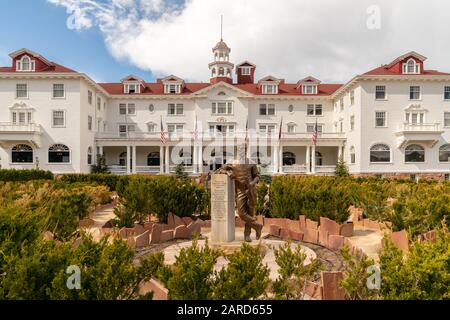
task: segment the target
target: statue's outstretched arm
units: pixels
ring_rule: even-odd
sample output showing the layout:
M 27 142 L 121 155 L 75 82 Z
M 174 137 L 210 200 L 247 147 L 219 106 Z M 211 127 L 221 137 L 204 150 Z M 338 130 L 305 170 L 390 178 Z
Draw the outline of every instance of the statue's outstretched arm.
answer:
M 232 178 L 234 178 L 233 169 L 232 165 L 226 164 L 220 168 L 215 171 L 216 174 L 226 174 Z

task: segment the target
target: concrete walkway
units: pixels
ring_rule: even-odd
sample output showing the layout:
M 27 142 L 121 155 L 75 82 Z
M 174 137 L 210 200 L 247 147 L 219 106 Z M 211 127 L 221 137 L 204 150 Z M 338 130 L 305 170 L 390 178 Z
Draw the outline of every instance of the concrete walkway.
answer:
M 348 238 L 353 245 L 361 249 L 366 253 L 368 257 L 374 259 L 377 263 L 379 259 L 378 254 L 381 248 L 381 241 L 384 235 L 382 231 L 377 230 L 369 229 L 362 227 L 355 226 L 354 233 L 352 237 Z
M 114 213 L 115 204 L 110 204 L 108 205 L 102 206 L 97 209 L 90 217 L 94 222 L 94 223 L 91 227 L 86 229 L 87 233 L 91 235 L 95 241 L 99 241 L 102 237 L 101 233 L 101 229 L 104 224 L 110 220 L 115 218 L 116 217 Z

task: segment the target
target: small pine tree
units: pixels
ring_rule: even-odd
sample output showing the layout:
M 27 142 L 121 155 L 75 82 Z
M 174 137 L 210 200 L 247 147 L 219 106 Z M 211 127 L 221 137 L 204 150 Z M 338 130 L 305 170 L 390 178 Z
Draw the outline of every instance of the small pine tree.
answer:
M 188 179 L 188 175 L 185 171 L 184 169 L 184 165 L 185 164 L 181 163 L 176 166 L 176 168 L 175 173 L 176 177 L 182 180 L 186 180 Z
M 335 172 L 335 176 L 340 177 L 348 177 L 349 175 L 349 170 L 343 158 L 344 157 L 340 157 L 337 164 L 336 165 Z

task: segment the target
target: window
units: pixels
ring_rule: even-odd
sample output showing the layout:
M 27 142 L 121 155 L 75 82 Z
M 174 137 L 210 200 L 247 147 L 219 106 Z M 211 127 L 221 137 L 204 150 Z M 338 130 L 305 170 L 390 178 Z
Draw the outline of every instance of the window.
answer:
M 439 150 L 439 161 L 442 162 L 450 162 L 450 144 L 444 144 L 446 145 L 442 145 Z
M 123 124 L 119 125 L 119 136 L 122 137 L 128 137 L 128 134 L 131 133 L 135 132 L 135 125 L 133 124 Z
M 354 131 L 355 125 L 355 117 L 353 114 L 350 118 L 350 130 L 353 131 Z
M 277 94 L 278 92 L 278 85 L 272 84 L 266 84 L 262 85 L 262 93 L 265 94 Z
M 148 132 L 151 133 L 152 133 L 156 132 L 157 125 L 154 123 L 149 123 L 147 124 Z
M 92 147 L 90 147 L 88 148 L 87 157 L 87 161 L 88 165 L 92 165 Z
M 35 70 L 35 61 L 30 59 L 28 56 L 23 56 L 21 59 L 16 62 L 16 71 L 28 72 L 30 71 L 34 72 Z
M 290 133 L 295 133 L 295 126 L 296 128 L 295 124 L 288 124 L 287 127 L 287 132 Z
M 323 164 L 323 156 L 320 152 L 316 151 L 315 154 L 316 162 L 316 166 L 322 166 Z
M 376 90 L 375 97 L 376 100 L 385 100 L 386 98 L 386 86 L 376 86 Z
M 88 130 L 91 131 L 92 131 L 92 128 L 93 120 L 92 116 L 88 116 Z
M 410 86 L 410 100 L 420 100 L 420 86 Z
M 16 98 L 28 98 L 28 89 L 27 84 L 16 84 Z
M 168 115 L 183 115 L 184 111 L 184 107 L 183 104 L 169 104 L 168 107 Z
M 307 132 L 309 133 L 313 133 L 315 129 L 316 124 L 307 124 Z M 317 129 L 318 133 L 322 133 L 323 131 L 323 124 L 317 124 Z
M 124 87 L 124 93 L 129 94 L 131 94 L 140 93 L 140 85 L 138 84 L 125 84 Z
M 101 109 L 101 98 L 99 97 L 97 97 L 97 110 L 100 111 Z
M 295 112 L 294 111 L 294 106 L 293 105 L 289 105 L 288 107 L 288 111 L 291 113 Z
M 20 144 L 15 146 L 12 148 L 12 163 L 33 163 L 33 148 L 28 145 L 24 144 Z
M 61 144 L 57 144 L 55 145 L 54 145 L 49 148 L 48 157 L 49 163 L 70 163 L 70 149 L 65 145 Z
M 88 90 L 88 102 L 91 106 L 93 102 L 93 95 L 92 91 Z
M 450 112 L 445 112 L 444 115 L 444 127 L 450 127 Z
M 234 125 L 227 125 L 217 124 L 215 125 L 210 125 L 209 127 L 209 131 L 210 135 L 214 136 L 215 135 L 229 135 L 229 136 L 233 135 L 234 131 Z
M 54 110 L 52 113 L 52 126 L 55 127 L 65 127 L 65 111 L 63 110 Z
M 302 88 L 302 93 L 305 94 L 317 94 L 317 85 L 303 85 Z
M 377 144 L 373 146 L 372 146 L 370 150 L 370 162 L 373 163 L 390 163 L 390 159 L 391 155 L 390 151 L 390 147 L 384 144 Z
M 356 163 L 356 159 L 355 148 L 356 147 L 352 146 L 350 148 L 350 162 L 351 164 L 355 164 Z
M 119 111 L 120 115 L 135 115 L 136 113 L 136 109 L 135 104 L 119 104 Z
M 294 153 L 290 152 L 283 152 L 283 166 L 291 166 L 296 164 L 296 157 Z
M 181 93 L 181 84 L 165 84 L 164 87 L 164 92 L 167 94 L 177 94 Z
M 64 98 L 65 96 L 65 88 L 64 84 L 53 84 L 53 98 Z
M 354 105 L 355 99 L 355 93 L 353 89 L 351 92 L 350 90 L 350 105 Z
M 342 112 L 344 109 L 344 100 L 342 97 L 340 100 L 340 111 Z
M 274 133 L 275 131 L 275 125 L 271 125 L 264 124 L 260 125 L 259 126 L 259 130 L 260 134 L 266 135 L 270 135 Z
M 170 124 L 167 126 L 168 128 L 169 137 L 173 137 L 178 135 L 182 135 L 184 129 L 184 125 L 180 124 Z
M 375 126 L 378 127 L 386 127 L 386 112 L 382 111 L 378 111 L 376 112 L 375 113 Z
M 127 165 L 127 152 L 122 152 L 119 156 L 119 166 L 122 166 L 123 167 Z
M 260 104 L 260 115 L 275 115 L 275 105 L 273 104 Z
M 419 74 L 420 72 L 420 64 L 418 63 L 413 59 L 409 59 L 406 63 L 403 64 L 403 73 L 406 74 Z
M 160 156 L 159 152 L 150 152 L 147 158 L 147 165 L 150 166 L 156 166 L 154 167 L 160 166 L 161 162 L 160 160 Z
M 233 113 L 233 102 L 213 102 L 212 105 L 212 114 L 215 115 L 232 115 Z
M 445 86 L 444 89 L 444 100 L 450 100 L 450 86 Z
M 251 68 L 249 67 L 241 67 L 241 75 L 248 76 L 252 75 L 251 74 Z
M 423 124 L 425 120 L 425 112 L 423 111 L 417 111 L 415 112 L 406 112 L 405 115 L 406 119 L 406 123 L 415 125 L 416 124 Z
M 18 125 L 16 124 L 23 125 L 32 123 L 32 111 L 28 110 L 20 111 L 16 111 L 16 110 L 12 112 L 12 123 Z
M 423 147 L 419 145 L 414 144 L 406 147 L 405 152 L 405 162 L 411 163 L 418 162 L 424 162 L 425 160 L 425 151 Z
M 322 105 L 318 105 L 308 104 L 307 107 L 307 115 L 310 116 L 322 116 L 323 112 Z

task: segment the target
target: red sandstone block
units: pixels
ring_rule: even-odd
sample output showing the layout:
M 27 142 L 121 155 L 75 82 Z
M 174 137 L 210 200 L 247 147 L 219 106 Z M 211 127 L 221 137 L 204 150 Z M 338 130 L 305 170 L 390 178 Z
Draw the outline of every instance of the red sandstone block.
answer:
M 319 244 L 323 246 L 328 247 L 328 242 L 329 232 L 327 230 L 323 230 L 321 225 L 319 228 L 318 235 L 319 233 L 318 240 Z
M 245 222 L 239 217 L 237 217 L 235 222 L 235 226 L 241 228 L 245 227 Z
M 290 236 L 292 240 L 299 241 L 303 241 L 304 234 L 302 233 L 304 232 L 299 232 L 290 230 Z
M 161 243 L 162 243 L 173 240 L 174 236 L 174 231 L 172 230 L 166 230 L 161 233 Z
M 323 289 L 323 300 L 345 300 L 345 290 L 339 287 L 339 281 L 343 279 L 343 273 L 340 271 L 333 271 L 329 272 L 321 272 L 321 281 Z
M 193 219 L 190 217 L 183 217 L 181 218 L 185 225 L 187 226 L 192 223 Z
M 327 231 L 331 235 L 339 235 L 340 228 L 339 224 L 332 220 L 328 218 L 324 217 L 320 217 L 320 227 Z
M 280 238 L 285 241 L 290 239 L 290 233 L 289 229 L 281 228 L 280 231 Z
M 279 237 L 280 235 L 281 228 L 279 226 L 275 225 L 270 225 L 269 228 L 269 234 L 272 236 Z
M 398 232 L 393 232 L 391 235 L 391 239 L 392 241 L 395 246 L 403 251 L 403 253 L 407 253 L 409 250 L 409 245 L 407 232 L 404 230 L 402 230 Z
M 200 236 L 201 234 L 202 223 L 199 221 L 194 221 L 189 225 L 187 227 L 190 232 L 191 236 L 192 237 Z
M 299 221 L 293 220 L 288 220 L 287 222 L 289 229 L 290 230 L 298 232 L 300 232 L 300 226 Z
M 330 235 L 328 239 L 328 247 L 333 250 L 339 250 L 344 244 L 344 237 L 339 235 Z
M 134 235 L 137 236 L 145 232 L 146 230 L 143 225 L 139 224 L 135 224 L 134 229 Z
M 172 213 L 169 213 L 168 216 L 168 227 L 169 225 L 170 229 L 174 229 L 178 226 L 181 225 L 185 225 L 184 221 L 179 217 L 176 215 Z
M 318 227 L 318 222 L 313 221 L 309 219 L 306 219 L 306 228 L 309 229 L 316 229 L 317 231 Z
M 184 225 L 179 225 L 181 226 L 177 226 L 174 231 L 174 239 L 190 239 L 191 237 L 191 233 L 189 229 Z
M 304 215 L 300 215 L 299 218 L 299 223 L 300 229 L 302 229 L 306 228 L 306 216 Z
M 153 228 L 151 233 L 150 244 L 154 244 L 161 243 L 161 234 L 163 231 L 164 226 L 160 224 L 155 224 L 154 223 Z
M 304 235 L 303 240 L 304 242 L 317 243 L 318 241 L 318 230 L 314 229 L 307 228 L 305 229 L 304 230 Z
M 150 237 L 150 230 L 149 232 L 148 230 L 143 233 L 135 237 L 135 244 L 136 248 L 139 248 L 146 247 L 149 245 Z
M 348 222 L 340 226 L 340 235 L 341 235 L 345 237 L 352 237 L 353 235 L 354 230 L 354 226 L 352 222 Z

